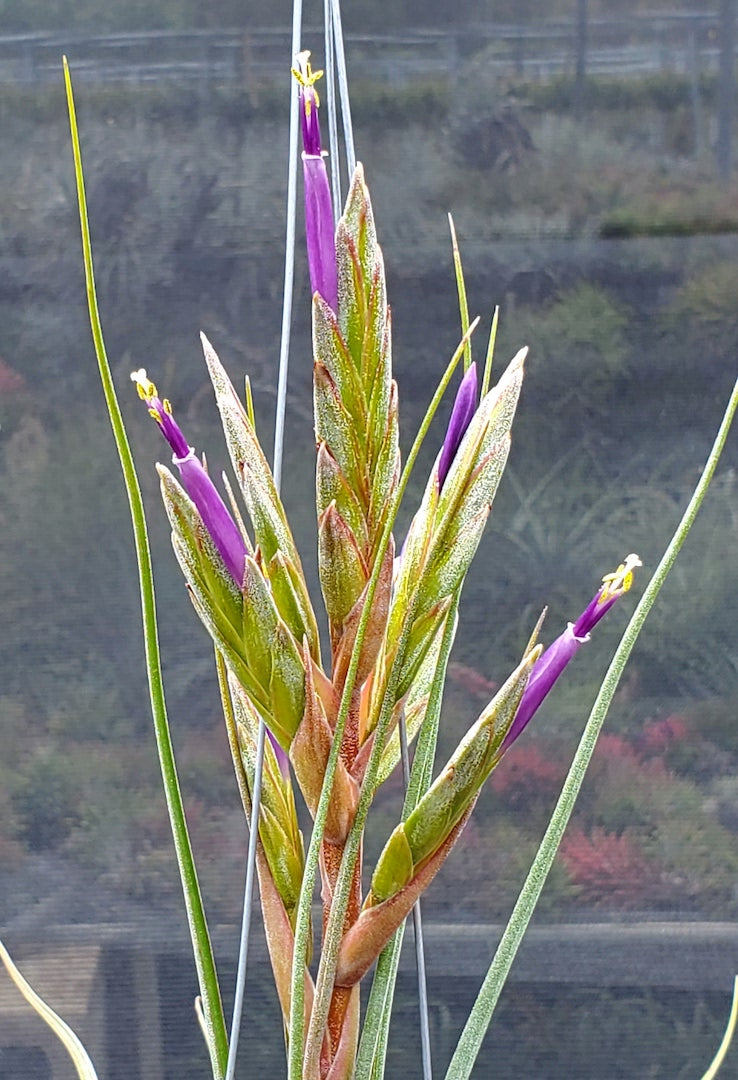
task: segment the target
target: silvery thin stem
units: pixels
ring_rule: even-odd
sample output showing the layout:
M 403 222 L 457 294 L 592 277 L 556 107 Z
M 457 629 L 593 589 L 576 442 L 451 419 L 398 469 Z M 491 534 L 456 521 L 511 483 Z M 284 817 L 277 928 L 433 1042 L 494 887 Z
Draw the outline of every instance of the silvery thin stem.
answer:
M 350 178 L 353 175 L 356 163 L 346 67 L 340 8 L 340 0 L 330 0 L 331 4 L 333 20 L 333 35 L 343 123 L 348 173 Z
M 331 8 L 332 0 L 324 0 L 325 56 L 325 70 L 329 144 L 329 157 L 331 172 L 331 184 L 334 216 L 336 220 L 341 213 L 342 203 L 337 118 L 336 90 L 335 81 L 335 51 Z
M 421 1051 L 424 1080 L 432 1080 L 432 1066 L 430 1037 L 429 1014 L 422 920 L 420 899 L 413 906 L 413 920 L 417 975 L 418 981 Z M 410 767 L 405 716 L 402 712 L 399 722 L 399 732 L 403 778 L 406 791 L 410 781 Z
M 273 472 L 276 489 L 280 490 L 283 453 L 287 381 L 294 282 L 295 233 L 298 148 L 298 99 L 292 88 L 292 76 L 290 75 L 290 116 L 285 261 L 281 338 L 274 443 Z M 265 742 L 265 722 L 259 720 L 252 806 L 238 965 L 227 1069 L 225 1080 L 234 1080 L 244 995 L 253 898 L 253 892 Z M 292 57 L 300 51 L 302 12 L 302 0 L 293 0 Z

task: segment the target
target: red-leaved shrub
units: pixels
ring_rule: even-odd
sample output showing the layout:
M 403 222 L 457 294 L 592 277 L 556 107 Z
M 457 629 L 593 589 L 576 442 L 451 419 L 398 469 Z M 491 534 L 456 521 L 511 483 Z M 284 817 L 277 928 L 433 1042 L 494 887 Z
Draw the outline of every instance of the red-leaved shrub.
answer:
M 544 755 L 535 745 L 527 743 L 520 745 L 513 745 L 505 755 L 503 760 L 493 773 L 490 782 L 493 789 L 510 808 L 523 808 L 529 805 L 531 801 L 552 800 L 561 789 L 566 770 L 561 762 Z
M 687 722 L 676 714 L 662 719 L 652 721 L 646 725 L 638 741 L 638 746 L 642 756 L 649 757 L 666 754 L 676 744 L 688 739 L 690 734 Z
M 573 883 L 577 888 L 579 901 L 594 906 L 606 906 L 615 908 L 634 907 L 655 896 L 659 889 L 661 874 L 658 867 L 649 860 L 637 844 L 629 836 L 612 833 L 594 827 L 589 834 L 581 830 L 572 831 L 563 838 L 559 853 Z

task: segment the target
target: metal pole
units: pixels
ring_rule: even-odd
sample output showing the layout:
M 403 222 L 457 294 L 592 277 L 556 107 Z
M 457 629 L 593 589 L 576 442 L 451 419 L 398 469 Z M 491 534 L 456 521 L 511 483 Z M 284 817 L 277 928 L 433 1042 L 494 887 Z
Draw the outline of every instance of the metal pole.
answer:
M 279 492 L 281 484 L 287 385 L 294 278 L 295 232 L 299 122 L 298 99 L 290 76 L 290 122 L 288 164 L 286 239 L 282 321 L 275 428 L 273 471 L 275 486 Z M 259 718 L 257 744 L 244 895 L 237 973 L 226 1076 L 226 1080 L 234 1080 L 244 1000 L 254 892 L 255 868 L 266 731 L 264 720 Z M 292 57 L 300 51 L 302 16 L 302 0 L 293 0 Z
M 734 63 L 735 53 L 735 26 L 736 0 L 721 0 L 720 15 L 720 59 L 718 109 L 718 133 L 716 150 L 718 170 L 722 181 L 727 181 L 731 178 L 733 159 L 732 133 L 734 119 L 735 79 Z

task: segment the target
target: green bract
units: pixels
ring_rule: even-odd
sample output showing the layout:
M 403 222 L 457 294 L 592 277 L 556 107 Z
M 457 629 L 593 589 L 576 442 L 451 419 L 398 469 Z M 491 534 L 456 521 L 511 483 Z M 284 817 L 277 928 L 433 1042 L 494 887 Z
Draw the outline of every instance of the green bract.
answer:
M 259 834 L 273 879 L 291 922 L 293 922 L 303 874 L 304 854 L 302 835 L 299 829 L 292 785 L 281 769 L 271 743 L 267 738 L 264 757 Z M 258 718 L 249 699 L 235 678 L 230 678 L 229 683 L 230 696 L 237 728 L 240 751 L 250 793 L 254 791 L 258 722 Z
M 369 196 L 360 165 L 354 174 L 345 209 L 336 231 L 336 255 L 338 271 L 338 309 L 336 313 L 316 295 L 313 302 L 314 398 L 318 453 L 316 497 L 319 527 L 319 565 L 321 585 L 329 618 L 334 666 L 350 614 L 359 615 L 357 607 L 374 565 L 379 542 L 399 476 L 399 455 L 396 387 L 391 378 L 390 320 L 386 299 L 383 259 L 377 241 Z
M 222 422 L 230 457 L 251 521 L 258 558 L 269 579 L 280 578 L 280 571 L 271 569 L 276 556 L 284 568 L 284 577 L 289 578 L 290 588 L 285 590 L 283 580 L 275 590 L 275 600 L 282 616 L 299 642 L 306 633 L 313 657 L 320 659 L 317 625 L 299 557 L 270 468 L 247 414 L 209 341 L 201 334 L 204 352 Z
M 366 906 L 372 906 L 387 899 L 408 884 L 421 865 L 439 849 L 475 799 L 498 759 L 498 753 L 505 735 L 512 722 L 531 670 L 541 651 L 539 646 L 526 656 L 467 733 L 444 768 L 407 820 L 400 824 L 392 835 L 378 861 Z M 404 837 L 401 844 L 397 838 L 400 833 Z

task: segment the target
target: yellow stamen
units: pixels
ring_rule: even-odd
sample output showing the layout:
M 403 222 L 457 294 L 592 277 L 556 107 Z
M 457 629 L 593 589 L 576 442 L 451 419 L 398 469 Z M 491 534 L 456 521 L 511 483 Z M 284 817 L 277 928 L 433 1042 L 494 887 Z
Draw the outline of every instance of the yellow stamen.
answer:
M 158 396 L 156 386 L 149 380 L 145 369 L 142 368 L 131 373 L 131 379 L 136 385 L 139 396 L 144 400 L 149 400 Z
M 633 582 L 633 572 L 636 567 L 643 566 L 640 558 L 635 554 L 631 552 L 615 571 L 603 577 L 603 585 L 598 602 L 601 603 L 615 595 L 619 595 L 629 590 Z
M 316 107 L 320 106 L 319 96 L 314 87 L 316 82 L 324 75 L 323 69 L 313 72 L 309 59 L 311 54 L 309 50 L 304 50 L 295 56 L 296 66 L 291 68 L 291 72 L 299 84 L 306 90 L 311 89 L 313 94 L 305 96 L 305 106 L 307 115 L 310 114 L 313 99 Z

